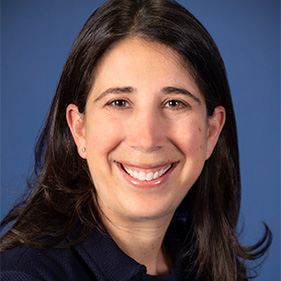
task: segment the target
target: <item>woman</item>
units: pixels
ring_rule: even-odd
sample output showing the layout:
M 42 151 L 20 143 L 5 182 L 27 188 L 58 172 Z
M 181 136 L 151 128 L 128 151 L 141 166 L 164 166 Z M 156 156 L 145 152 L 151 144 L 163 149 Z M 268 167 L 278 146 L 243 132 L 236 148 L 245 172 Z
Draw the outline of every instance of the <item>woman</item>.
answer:
M 2 280 L 247 280 L 247 261 L 259 258 L 271 244 L 271 233 L 267 227 L 263 238 L 256 245 L 246 248 L 240 245 L 236 233 L 240 204 L 240 178 L 236 129 L 234 113 L 224 65 L 214 42 L 202 25 L 184 8 L 172 1 L 160 0 L 117 1 L 113 0 L 105 3 L 89 18 L 76 40 L 67 60 L 45 125 L 36 148 L 36 163 L 33 177 L 30 182 L 30 192 L 22 203 L 16 206 L 2 222 L 2 227 L 11 226 L 2 238 Z

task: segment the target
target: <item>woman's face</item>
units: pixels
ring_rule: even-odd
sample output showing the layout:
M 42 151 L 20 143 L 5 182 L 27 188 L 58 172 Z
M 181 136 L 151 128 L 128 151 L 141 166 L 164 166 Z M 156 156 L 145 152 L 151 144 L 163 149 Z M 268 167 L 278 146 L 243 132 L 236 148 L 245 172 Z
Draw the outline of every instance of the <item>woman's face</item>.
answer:
M 179 56 L 170 48 L 155 42 L 147 42 L 137 38 L 121 41 L 105 53 L 95 72 L 95 80 L 88 97 L 84 114 L 79 113 L 75 105 L 69 105 L 67 112 L 68 122 L 72 131 L 80 156 L 87 160 L 92 178 L 97 192 L 99 205 L 104 214 L 110 218 L 132 220 L 154 219 L 164 217 L 171 217 L 176 209 L 200 174 L 206 160 L 211 154 L 224 121 L 224 110 L 220 107 L 216 108 L 214 116 L 207 118 L 205 102 L 196 84 L 191 76 L 183 67 Z M 86 147 L 86 151 L 82 152 L 82 147 Z

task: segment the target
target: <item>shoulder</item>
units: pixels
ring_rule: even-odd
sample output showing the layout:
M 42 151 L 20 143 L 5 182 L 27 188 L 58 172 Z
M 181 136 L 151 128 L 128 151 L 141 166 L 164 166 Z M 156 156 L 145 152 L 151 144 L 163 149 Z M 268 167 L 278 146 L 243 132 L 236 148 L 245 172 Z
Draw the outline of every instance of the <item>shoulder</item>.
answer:
M 71 248 L 41 249 L 34 248 L 22 245 L 1 253 L 1 280 L 26 281 L 48 280 L 48 281 L 71 280 L 80 280 L 81 276 L 85 276 L 81 280 L 88 280 L 87 272 L 83 265 L 76 256 Z

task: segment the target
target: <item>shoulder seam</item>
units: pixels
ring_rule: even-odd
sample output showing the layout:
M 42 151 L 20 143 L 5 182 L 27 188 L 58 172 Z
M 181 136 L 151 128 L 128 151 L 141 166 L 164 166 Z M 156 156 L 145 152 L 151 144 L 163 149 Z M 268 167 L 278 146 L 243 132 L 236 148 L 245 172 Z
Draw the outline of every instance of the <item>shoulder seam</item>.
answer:
M 22 261 L 24 257 L 30 249 L 27 245 L 26 247 L 27 247 L 23 252 L 18 258 L 15 263 L 16 263 L 15 265 L 15 269 L 20 270 L 20 264 Z M 21 264 L 21 265 L 25 265 L 26 263 L 26 261 Z

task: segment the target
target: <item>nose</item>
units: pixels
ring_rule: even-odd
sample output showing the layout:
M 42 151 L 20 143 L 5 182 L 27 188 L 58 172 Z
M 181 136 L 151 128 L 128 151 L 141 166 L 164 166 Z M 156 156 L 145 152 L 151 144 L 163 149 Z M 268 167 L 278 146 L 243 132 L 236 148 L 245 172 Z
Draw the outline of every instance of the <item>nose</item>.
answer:
M 135 149 L 145 152 L 152 152 L 160 149 L 163 147 L 165 138 L 164 121 L 161 117 L 157 110 L 142 110 L 142 111 L 135 113 L 131 121 L 128 125 L 127 134 L 127 141 L 129 146 Z

